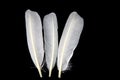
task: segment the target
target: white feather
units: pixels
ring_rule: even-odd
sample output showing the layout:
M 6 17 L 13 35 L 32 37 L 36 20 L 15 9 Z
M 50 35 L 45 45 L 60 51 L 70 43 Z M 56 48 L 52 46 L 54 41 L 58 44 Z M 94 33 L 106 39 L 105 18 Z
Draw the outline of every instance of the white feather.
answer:
M 55 65 L 57 55 L 58 51 L 57 53 L 58 49 L 58 33 L 57 28 L 58 30 L 57 19 L 55 13 L 51 13 L 47 15 L 46 15 L 43 20 L 44 35 L 45 47 L 45 54 L 47 67 L 49 71 L 49 77 L 51 77 L 52 70 Z
M 76 48 L 79 41 L 80 35 L 82 31 L 83 27 L 83 18 L 80 17 L 77 13 L 78 12 L 72 12 L 69 17 L 66 23 L 64 30 L 62 34 L 62 38 L 61 36 L 59 47 L 58 50 L 58 55 L 57 66 L 59 71 L 58 76 L 60 79 L 61 75 L 61 71 L 63 71 L 67 69 L 68 65 L 68 64 L 70 60 L 73 55 L 73 53 L 75 49 Z
M 27 38 L 28 46 L 30 53 L 32 59 L 34 63 L 38 70 L 40 77 L 42 77 L 41 68 L 41 67 L 43 60 L 44 56 L 43 43 L 42 28 L 40 16 L 39 17 L 38 13 L 33 11 L 27 10 L 25 14 L 26 24 L 26 28 Z

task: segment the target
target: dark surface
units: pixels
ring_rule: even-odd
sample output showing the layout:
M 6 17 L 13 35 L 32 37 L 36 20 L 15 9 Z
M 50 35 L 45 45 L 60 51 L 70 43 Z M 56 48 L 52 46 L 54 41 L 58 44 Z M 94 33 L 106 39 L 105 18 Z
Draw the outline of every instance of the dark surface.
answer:
M 57 67 L 55 66 L 54 70 L 53 68 L 52 77 L 50 78 L 48 78 L 48 71 L 44 65 L 42 72 L 43 76 L 43 78 L 41 79 L 39 76 L 37 70 L 34 65 L 31 59 L 27 45 L 26 35 L 25 22 L 25 11 L 28 9 L 38 12 L 38 13 L 41 17 L 41 18 L 43 22 L 43 17 L 51 12 L 53 12 L 56 14 L 58 22 L 58 26 L 59 40 L 60 40 L 64 26 L 69 15 L 72 11 L 76 11 L 84 20 L 84 26 L 79 43 L 77 47 L 74 52 L 74 54 L 70 62 L 71 66 L 70 70 L 66 71 L 63 73 L 62 74 L 62 78 L 59 80 L 70 80 L 68 79 L 77 80 L 95 79 L 99 79 L 104 77 L 105 75 L 106 77 L 106 70 L 107 72 L 105 65 L 106 65 L 103 61 L 105 54 L 104 49 L 106 49 L 105 46 L 108 43 L 103 44 L 105 40 L 106 35 L 104 33 L 104 37 L 102 36 L 105 30 L 101 31 L 102 27 L 104 29 L 102 25 L 101 27 L 101 23 L 104 24 L 104 21 L 101 21 L 102 16 L 101 15 L 105 12 L 102 12 L 97 3 L 81 2 L 74 2 L 61 1 L 57 1 L 53 2 L 36 2 L 30 3 L 32 4 L 27 3 L 26 6 L 23 6 L 25 3 L 18 5 L 16 4 L 14 7 L 6 9 L 9 14 L 7 16 L 11 17 L 7 19 L 8 22 L 9 20 L 11 24 L 8 25 L 12 25 L 7 28 L 8 34 L 10 35 L 9 42 L 8 42 L 10 45 L 4 47 L 10 47 L 10 50 L 7 51 L 10 52 L 8 56 L 10 59 L 7 61 L 11 63 L 7 68 L 9 71 L 5 74 L 10 74 L 12 78 L 12 79 L 19 80 L 17 79 L 25 80 L 58 80 L 57 74 L 58 75 Z

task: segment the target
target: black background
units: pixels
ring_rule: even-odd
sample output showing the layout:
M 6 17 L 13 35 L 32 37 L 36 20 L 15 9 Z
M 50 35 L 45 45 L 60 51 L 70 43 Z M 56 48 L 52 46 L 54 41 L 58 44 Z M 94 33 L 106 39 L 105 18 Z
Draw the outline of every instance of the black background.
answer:
M 52 73 L 52 77 L 50 79 L 48 76 L 48 71 L 45 65 L 42 70 L 43 78 L 40 78 L 36 68 L 35 67 L 31 59 L 27 45 L 26 35 L 25 22 L 25 11 L 28 9 L 38 12 L 40 16 L 42 21 L 43 21 L 43 17 L 51 12 L 53 12 L 56 14 L 58 22 L 58 28 L 59 40 L 60 40 L 64 26 L 68 17 L 71 12 L 76 11 L 84 20 L 84 27 L 80 38 L 79 43 L 74 52 L 74 54 L 70 62 L 71 66 L 70 70 L 63 72 L 60 80 L 70 80 L 68 79 L 75 80 L 96 79 L 101 79 L 106 76 L 108 75 L 108 70 L 109 68 L 105 66 L 110 62 L 106 61 L 105 60 L 107 51 L 106 50 L 106 45 L 110 44 L 107 42 L 106 37 L 109 37 L 107 32 L 106 31 L 104 26 L 105 20 L 103 20 L 103 15 L 106 15 L 105 10 L 108 10 L 104 7 L 103 9 L 104 4 L 101 5 L 100 2 L 96 2 L 92 1 L 88 2 L 84 1 L 72 1 L 57 0 L 53 1 L 39 1 L 37 2 L 33 1 L 29 3 L 29 1 L 25 3 L 26 2 L 17 2 L 10 5 L 6 8 L 4 12 L 8 15 L 5 16 L 8 17 L 4 20 L 8 22 L 8 24 L 4 24 L 8 26 L 9 27 L 4 27 L 3 32 L 1 33 L 5 33 L 4 38 L 2 38 L 6 40 L 5 48 L 4 52 L 9 54 L 4 56 L 8 59 L 7 60 L 3 65 L 6 63 L 8 63 L 6 67 L 5 75 L 8 74 L 12 79 L 19 80 L 17 79 L 26 80 L 58 80 L 57 74 L 58 75 L 57 67 L 55 66 Z M 6 34 L 9 37 L 5 37 Z

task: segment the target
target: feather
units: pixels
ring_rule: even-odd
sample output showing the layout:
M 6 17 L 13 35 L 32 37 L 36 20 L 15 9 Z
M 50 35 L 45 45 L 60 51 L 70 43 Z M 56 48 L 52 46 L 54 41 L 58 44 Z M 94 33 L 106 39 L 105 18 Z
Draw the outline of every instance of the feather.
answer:
M 78 12 L 72 12 L 69 17 L 66 23 L 65 27 L 63 31 L 62 36 L 60 40 L 58 51 L 58 58 L 57 62 L 58 72 L 59 70 L 58 75 L 59 79 L 61 76 L 61 71 L 63 71 L 67 69 L 68 65 L 69 62 L 73 55 L 73 53 L 75 49 L 76 48 L 79 41 L 80 35 L 82 31 L 83 27 L 83 18 L 80 17 L 77 13 Z
M 57 55 L 58 47 L 58 33 L 57 28 L 58 30 L 57 19 L 55 13 L 51 13 L 47 15 L 46 15 L 43 20 L 43 24 L 44 34 L 45 48 L 45 55 L 46 59 L 45 57 L 46 61 L 47 67 L 49 71 L 49 77 L 51 77 L 52 70 L 55 65 Z
M 42 28 L 41 20 L 40 17 L 37 12 L 32 11 L 28 10 L 25 12 L 26 27 L 27 40 L 28 44 L 29 51 L 32 59 L 35 65 L 38 70 L 40 77 L 42 77 L 41 68 L 41 67 L 43 60 L 44 56 L 43 43 Z

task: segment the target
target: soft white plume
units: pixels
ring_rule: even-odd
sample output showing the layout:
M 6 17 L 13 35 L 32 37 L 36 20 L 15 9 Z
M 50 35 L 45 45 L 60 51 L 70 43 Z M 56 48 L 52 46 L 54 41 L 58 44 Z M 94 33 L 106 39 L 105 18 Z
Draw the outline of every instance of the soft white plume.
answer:
M 49 71 L 49 77 L 51 77 L 52 69 L 54 68 L 56 61 L 57 54 L 58 52 L 57 53 L 58 49 L 58 30 L 57 32 L 58 27 L 57 22 L 57 18 L 55 14 L 56 13 L 49 13 L 51 14 L 46 15 L 43 20 L 44 35 L 45 47 L 45 55 L 46 59 L 45 57 L 46 61 L 47 67 Z
M 63 71 L 67 69 L 69 62 L 73 55 L 73 53 L 75 49 L 76 48 L 79 41 L 80 35 L 82 31 L 84 22 L 83 20 L 84 19 L 80 17 L 77 13 L 78 12 L 72 12 L 69 17 L 66 23 L 65 27 L 63 31 L 62 36 L 60 40 L 58 51 L 58 55 L 57 66 L 59 71 L 58 76 L 60 79 L 61 75 L 61 71 Z
M 43 61 L 44 55 L 43 42 L 42 27 L 40 16 L 39 17 L 38 13 L 33 11 L 27 10 L 25 13 L 26 27 L 27 39 L 29 51 L 32 59 L 34 63 L 38 70 L 40 77 L 42 77 L 41 68 L 42 63 Z

